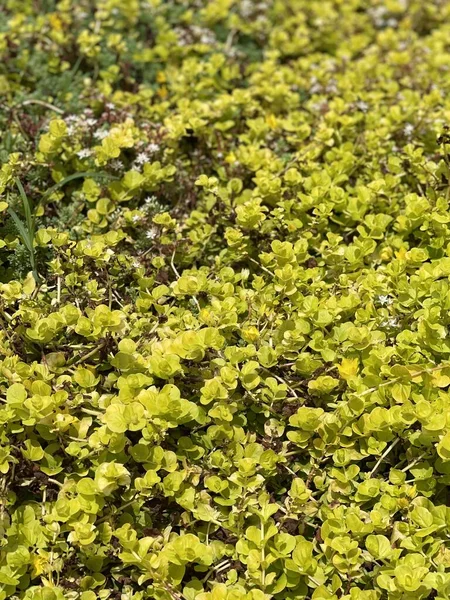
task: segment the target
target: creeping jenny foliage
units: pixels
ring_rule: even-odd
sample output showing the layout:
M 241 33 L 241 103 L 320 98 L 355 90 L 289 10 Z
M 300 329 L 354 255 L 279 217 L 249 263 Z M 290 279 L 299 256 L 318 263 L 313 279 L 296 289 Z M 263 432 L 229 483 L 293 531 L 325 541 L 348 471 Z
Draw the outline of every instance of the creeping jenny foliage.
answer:
M 0 2 L 0 425 L 0 599 L 43 600 L 356 600 L 450 599 L 450 134 L 450 1 L 441 0 L 5 0 Z

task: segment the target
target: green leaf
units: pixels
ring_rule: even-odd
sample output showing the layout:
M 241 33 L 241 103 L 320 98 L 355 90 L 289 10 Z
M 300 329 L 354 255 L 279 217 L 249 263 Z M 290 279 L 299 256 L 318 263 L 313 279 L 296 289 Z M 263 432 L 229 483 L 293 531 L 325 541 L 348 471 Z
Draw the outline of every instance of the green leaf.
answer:
M 369 535 L 366 539 L 366 548 L 374 558 L 381 560 L 388 558 L 392 553 L 392 548 L 388 538 L 382 535 Z
M 433 516 L 429 510 L 422 506 L 415 506 L 413 510 L 411 511 L 410 515 L 413 522 L 421 528 L 427 528 L 433 526 Z
M 75 372 L 73 377 L 75 382 L 81 387 L 86 388 L 94 387 L 99 380 L 91 370 L 84 368 L 78 368 Z

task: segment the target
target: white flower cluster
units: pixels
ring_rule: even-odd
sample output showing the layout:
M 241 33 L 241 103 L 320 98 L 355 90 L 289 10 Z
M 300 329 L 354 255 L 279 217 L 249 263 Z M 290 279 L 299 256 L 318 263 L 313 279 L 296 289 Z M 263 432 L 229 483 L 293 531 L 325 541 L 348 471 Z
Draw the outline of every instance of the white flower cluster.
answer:
M 145 197 L 144 204 L 147 209 L 150 209 L 158 207 L 159 204 L 155 195 Z
M 365 102 L 360 100 L 355 103 L 356 108 L 362 112 L 365 113 L 368 111 L 369 107 L 369 105 Z
M 142 152 L 137 155 L 135 160 L 135 164 L 140 165 L 144 164 L 149 162 L 150 158 L 148 154 L 144 152 Z
M 195 25 L 191 27 L 192 33 L 197 37 L 198 41 L 202 44 L 208 45 L 212 45 L 216 43 L 216 38 L 213 32 L 209 29 L 206 29 Z
M 413 131 L 414 133 L 414 125 L 410 124 L 412 123 L 407 123 L 404 128 L 403 131 L 405 136 L 409 138 L 410 136 L 411 138 Z
M 79 115 L 68 115 L 64 120 L 67 126 L 67 131 L 69 135 L 74 135 L 78 130 L 82 132 L 92 128 L 97 124 L 97 119 L 91 116 L 93 111 L 83 111 L 87 114 Z
M 109 131 L 107 130 L 101 129 L 94 132 L 93 137 L 101 141 L 102 140 L 106 138 L 109 134 Z
M 122 161 L 118 159 L 113 159 L 110 163 L 110 167 L 115 171 L 119 171 L 123 169 L 124 167 L 124 165 Z
M 322 93 L 335 94 L 339 91 L 336 83 L 336 80 L 332 79 L 329 82 L 325 87 L 318 81 L 317 77 L 313 76 L 310 80 L 310 84 L 311 86 L 309 90 L 309 94 L 320 94 Z
M 398 23 L 397 19 L 392 17 L 388 17 L 388 9 L 382 5 L 378 5 L 367 10 L 367 14 L 371 17 L 375 27 L 380 28 L 384 28 L 389 27 L 393 28 L 397 27 Z
M 79 158 L 82 159 L 90 157 L 92 154 L 92 150 L 87 148 L 83 148 L 76 153 Z
M 390 318 L 385 320 L 381 322 L 381 326 L 386 327 L 386 326 L 391 327 L 399 327 L 400 325 L 397 317 L 392 317 Z
M 144 150 L 138 153 L 133 164 L 133 169 L 140 171 L 142 166 L 143 165 L 150 162 L 151 158 L 151 155 L 159 151 L 161 147 L 155 143 L 150 143 Z

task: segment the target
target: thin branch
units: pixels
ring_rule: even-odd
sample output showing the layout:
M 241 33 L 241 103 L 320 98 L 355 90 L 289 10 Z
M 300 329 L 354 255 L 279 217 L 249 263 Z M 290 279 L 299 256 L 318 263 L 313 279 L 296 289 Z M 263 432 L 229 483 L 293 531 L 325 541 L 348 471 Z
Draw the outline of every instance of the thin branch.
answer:
M 89 352 L 85 354 L 80 356 L 81 357 L 71 359 L 67 364 L 67 366 L 73 366 L 78 364 L 88 359 L 93 356 L 98 352 L 105 347 L 107 341 L 103 341 L 93 349 L 89 351 Z
M 259 267 L 264 271 L 270 275 L 271 277 L 275 277 L 275 274 L 268 269 L 262 265 L 257 261 L 251 257 L 248 257 L 248 259 Z
M 382 383 L 378 385 L 367 389 L 361 392 L 353 394 L 356 397 L 362 397 L 377 391 L 380 389 L 399 382 L 405 377 L 399 375 L 398 377 Z M 450 363 L 443 363 L 433 367 L 425 368 L 419 371 L 410 374 L 411 381 L 415 378 L 424 374 L 429 374 L 433 372 L 441 370 L 445 368 L 450 368 Z
M 393 449 L 399 442 L 401 438 L 396 438 L 387 448 L 380 457 L 373 468 L 369 475 L 369 480 L 373 476 L 384 459 Z
M 417 464 L 425 455 L 428 452 L 426 451 L 425 451 L 408 464 L 407 466 L 400 470 L 405 473 L 406 472 L 411 468 Z
M 27 99 L 12 106 L 11 109 L 13 109 L 17 107 L 22 106 L 33 104 L 39 105 L 47 108 L 62 115 L 65 111 L 47 102 L 36 99 Z
M 288 390 L 291 392 L 295 399 L 299 398 L 295 390 L 288 384 L 286 380 L 279 376 L 273 373 L 268 369 L 264 367 L 262 367 L 263 372 L 264 371 L 281 383 L 287 386 Z

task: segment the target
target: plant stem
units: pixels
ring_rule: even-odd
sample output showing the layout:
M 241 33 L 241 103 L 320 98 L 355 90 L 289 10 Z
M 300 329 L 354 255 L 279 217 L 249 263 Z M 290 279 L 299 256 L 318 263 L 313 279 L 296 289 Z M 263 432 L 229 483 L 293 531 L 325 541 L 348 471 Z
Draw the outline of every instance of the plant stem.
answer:
M 401 438 L 396 438 L 387 448 L 380 457 L 373 468 L 369 475 L 369 479 L 373 476 L 384 459 L 393 449 L 399 442 Z

